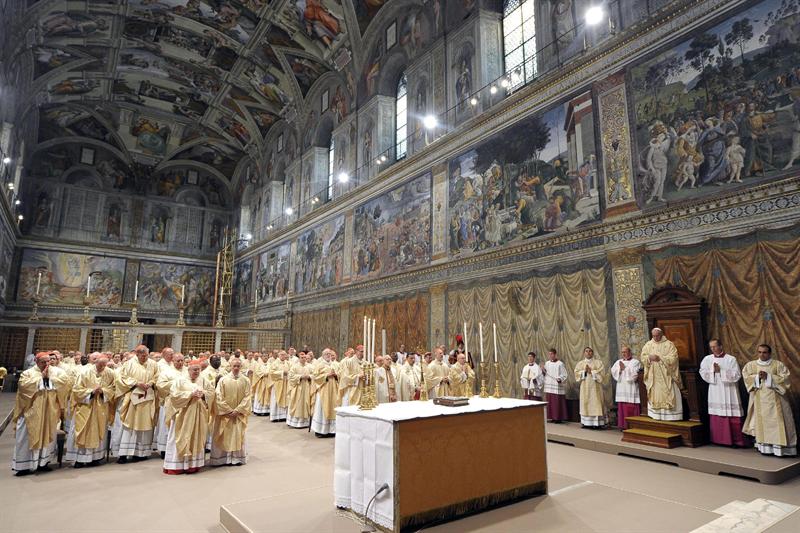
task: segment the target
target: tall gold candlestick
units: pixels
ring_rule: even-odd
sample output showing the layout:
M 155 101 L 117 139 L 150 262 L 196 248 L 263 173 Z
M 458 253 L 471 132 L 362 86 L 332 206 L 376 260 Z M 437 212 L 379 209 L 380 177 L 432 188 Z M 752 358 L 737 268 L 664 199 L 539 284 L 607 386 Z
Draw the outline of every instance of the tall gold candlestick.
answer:
M 176 323 L 176 326 L 186 326 L 185 317 L 185 311 L 184 304 L 182 303 L 180 304 L 179 305 L 179 315 L 178 319 Z
M 499 363 L 495 362 L 494 364 L 495 368 L 495 387 L 493 396 L 496 398 L 502 398 L 502 393 L 500 388 L 499 369 Z
M 83 321 L 89 324 L 92 320 L 90 314 L 90 299 L 88 295 L 88 290 L 87 292 L 87 296 L 85 296 L 83 301 L 84 305 L 83 312 Z
M 37 295 L 32 298 L 33 304 L 32 314 L 31 315 L 28 319 L 30 321 L 37 321 L 39 320 L 38 311 L 39 307 L 40 297 Z
M 480 398 L 488 398 L 489 396 L 486 385 L 486 363 L 482 361 L 480 364 L 481 373 L 481 377 Z

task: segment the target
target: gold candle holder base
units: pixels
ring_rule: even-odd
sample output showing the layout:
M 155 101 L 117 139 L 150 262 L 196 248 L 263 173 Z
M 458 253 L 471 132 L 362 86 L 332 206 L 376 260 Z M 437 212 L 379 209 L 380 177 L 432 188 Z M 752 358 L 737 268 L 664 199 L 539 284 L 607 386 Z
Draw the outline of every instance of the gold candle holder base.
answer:
M 215 327 L 219 328 L 223 328 L 224 326 L 223 315 L 223 311 L 220 309 L 218 312 L 217 318 L 216 322 Z
M 138 306 L 135 302 L 134 304 L 131 308 L 131 313 L 130 318 L 128 323 L 131 325 L 138 325 L 139 323 L 137 314 L 138 312 Z
M 83 317 L 83 321 L 86 323 L 91 323 L 92 319 L 90 313 L 90 301 L 88 297 L 85 297 L 84 300 Z
M 184 306 L 180 304 L 179 309 L 179 314 L 178 318 L 176 322 L 176 326 L 186 326 L 185 317 L 185 313 Z
M 495 382 L 494 395 L 493 393 L 494 398 L 501 398 L 502 394 L 500 386 L 499 373 L 499 363 L 494 363 L 495 369 Z
M 480 363 L 481 373 L 481 377 L 480 398 L 488 398 L 489 396 L 488 391 L 486 385 L 486 364 L 483 362 Z
M 374 383 L 374 371 L 375 365 L 371 363 L 365 363 L 363 366 L 365 378 L 361 386 L 362 388 L 362 393 L 359 402 L 359 410 L 372 410 L 378 405 Z

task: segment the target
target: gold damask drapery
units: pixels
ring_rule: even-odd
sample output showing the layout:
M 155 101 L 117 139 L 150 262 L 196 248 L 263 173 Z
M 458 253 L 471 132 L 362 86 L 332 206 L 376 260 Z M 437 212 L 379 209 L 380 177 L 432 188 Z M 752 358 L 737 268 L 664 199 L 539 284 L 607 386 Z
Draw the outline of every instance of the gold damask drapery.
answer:
M 798 333 L 798 320 L 800 316 L 800 239 L 795 237 L 789 240 L 763 240 L 738 247 L 712 248 L 697 252 L 652 259 L 657 286 L 672 284 L 685 285 L 708 302 L 707 333 L 710 337 L 719 337 L 723 342 L 726 351 L 736 356 L 741 365 L 755 358 L 756 346 L 761 343 L 771 344 L 774 355 L 790 369 L 795 408 L 800 394 L 800 337 Z
M 398 350 L 401 343 L 405 344 L 406 351 L 419 350 L 424 352 L 428 350 L 429 315 L 429 294 L 425 292 L 401 299 L 386 300 L 351 306 L 350 325 L 350 346 L 354 347 L 359 344 L 363 343 L 363 320 L 364 316 L 376 319 L 375 353 L 379 354 L 381 350 L 381 329 L 386 329 L 387 337 L 387 352 L 394 352 Z
M 484 332 L 484 357 L 487 362 L 493 362 L 492 323 L 496 323 L 501 386 L 506 396 L 521 396 L 519 377 L 522 368 L 527 362 L 527 352 L 534 350 L 541 361 L 545 361 L 549 347 L 555 347 L 567 367 L 570 377 L 568 385 L 568 397 L 577 399 L 577 387 L 572 375 L 575 366 L 582 356 L 584 346 L 591 346 L 598 357 L 608 364 L 616 358 L 616 354 L 609 354 L 609 324 L 606 307 L 605 272 L 603 268 L 580 270 L 569 274 L 555 273 L 545 277 L 538 277 L 448 291 L 447 307 L 449 342 L 453 343 L 456 334 L 462 334 L 464 321 L 468 322 L 468 336 L 469 350 L 477 363 L 480 359 L 478 323 L 482 321 Z M 495 375 L 490 363 L 487 383 L 493 391 Z M 606 401 L 609 405 L 613 404 L 610 383 L 607 387 Z
M 343 347 L 339 346 L 340 332 L 340 323 L 341 311 L 339 307 L 297 313 L 292 317 L 291 340 L 293 346 L 299 351 L 306 344 L 319 357 L 323 349 L 329 347 L 333 349 L 341 356 L 343 352 Z

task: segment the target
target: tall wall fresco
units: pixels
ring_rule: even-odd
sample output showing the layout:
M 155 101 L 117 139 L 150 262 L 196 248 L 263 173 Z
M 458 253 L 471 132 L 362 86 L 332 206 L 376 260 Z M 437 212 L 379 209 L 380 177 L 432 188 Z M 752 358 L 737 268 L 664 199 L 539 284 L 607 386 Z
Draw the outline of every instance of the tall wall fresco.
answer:
M 449 164 L 449 247 L 451 256 L 477 252 L 515 241 L 568 230 L 599 218 L 598 173 L 591 93 L 583 93 L 545 112 L 522 120 L 452 160 Z
M 353 266 L 352 271 L 354 279 L 362 279 L 392 274 L 411 267 L 429 264 L 431 254 L 431 174 L 427 173 L 385 194 L 370 201 L 355 209 L 353 251 L 352 258 Z
M 122 303 L 122 287 L 125 269 L 125 260 L 120 258 L 38 250 L 26 249 L 22 253 L 17 299 L 29 302 L 36 296 L 37 284 L 39 285 L 39 297 L 43 304 L 58 305 L 83 305 L 90 274 L 92 279 L 89 295 L 90 305 L 107 306 L 114 306 Z M 39 283 L 39 272 L 43 275 Z
M 345 217 L 339 216 L 317 226 L 301 234 L 296 243 L 296 252 L 293 260 L 294 270 L 294 293 L 303 293 L 312 290 L 326 288 L 338 285 L 342 282 L 344 251 Z
M 290 260 L 290 250 L 291 246 L 288 241 L 276 247 L 268 250 L 260 255 L 258 261 L 258 266 L 256 274 L 256 290 L 258 297 L 258 301 L 265 303 L 275 299 L 285 297 L 289 288 Z
M 637 189 L 641 205 L 658 205 L 663 202 L 686 200 L 752 185 L 766 179 L 777 177 L 800 165 L 800 1 L 770 0 L 755 5 L 707 29 L 695 32 L 692 38 L 676 44 L 649 60 L 631 69 L 630 77 L 635 103 L 635 123 L 638 164 Z
M 214 268 L 144 261 L 140 263 L 139 274 L 139 304 L 142 309 L 155 309 L 167 311 L 177 311 L 183 293 L 185 309 L 188 315 L 210 313 L 213 299 L 214 279 Z

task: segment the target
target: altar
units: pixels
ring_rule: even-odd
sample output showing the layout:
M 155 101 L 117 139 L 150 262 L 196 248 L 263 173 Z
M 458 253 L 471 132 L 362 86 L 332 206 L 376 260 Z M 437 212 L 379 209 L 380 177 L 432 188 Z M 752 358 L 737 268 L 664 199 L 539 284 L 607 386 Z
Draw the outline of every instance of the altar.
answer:
M 361 411 L 357 406 L 337 408 L 334 477 L 335 505 L 363 517 L 370 500 L 384 483 L 389 487 L 373 500 L 367 517 L 380 527 L 396 532 L 423 527 L 430 524 L 454 519 L 547 492 L 545 403 L 507 398 L 471 397 L 469 405 L 460 407 L 438 406 L 431 402 L 402 402 L 381 404 L 375 409 Z

